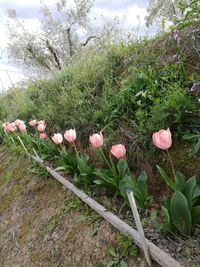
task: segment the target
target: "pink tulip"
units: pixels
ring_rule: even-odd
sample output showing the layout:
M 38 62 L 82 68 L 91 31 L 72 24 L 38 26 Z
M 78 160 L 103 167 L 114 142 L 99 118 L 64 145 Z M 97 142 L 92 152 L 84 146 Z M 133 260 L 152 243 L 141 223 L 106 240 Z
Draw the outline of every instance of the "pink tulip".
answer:
M 69 129 L 71 130 L 67 130 L 64 134 L 64 138 L 69 142 L 74 142 L 76 139 L 76 130 L 74 129 Z
M 8 128 L 9 122 L 4 122 L 2 126 L 2 127 L 5 131 L 9 131 Z
M 97 133 L 92 135 L 92 136 L 89 137 L 89 140 L 92 146 L 96 148 L 100 148 L 103 144 L 103 136 L 101 132 L 99 133 L 101 134 L 97 134 Z
M 119 144 L 112 146 L 112 147 L 110 151 L 115 157 L 119 159 L 124 157 L 126 153 L 126 149 L 124 145 L 120 144 Z
M 37 127 L 37 129 L 39 132 L 43 132 L 45 130 L 46 126 L 47 125 L 41 124 L 40 123 Z
M 45 125 L 45 120 L 41 120 L 37 121 L 37 124 L 39 125 L 43 124 L 41 125 Z
M 16 128 L 14 121 L 13 123 L 10 123 L 9 126 L 9 131 L 12 132 L 16 131 L 17 130 L 17 126 Z
M 40 133 L 40 138 L 42 139 L 46 139 L 46 133 Z
M 18 127 L 21 132 L 26 132 L 26 125 L 24 124 L 20 124 Z
M 172 143 L 171 133 L 169 127 L 167 130 L 161 129 L 157 132 L 153 133 L 152 138 L 154 145 L 159 148 L 165 150 L 169 149 L 171 147 Z
M 37 120 L 35 119 L 30 121 L 29 120 L 29 125 L 33 127 L 37 125 Z
M 19 126 L 18 127 L 21 125 L 25 124 L 25 122 L 21 120 L 17 119 L 14 121 L 15 126 Z
M 59 133 L 55 134 L 54 135 L 52 138 L 53 142 L 56 144 L 61 144 L 63 140 L 63 138 L 61 134 Z

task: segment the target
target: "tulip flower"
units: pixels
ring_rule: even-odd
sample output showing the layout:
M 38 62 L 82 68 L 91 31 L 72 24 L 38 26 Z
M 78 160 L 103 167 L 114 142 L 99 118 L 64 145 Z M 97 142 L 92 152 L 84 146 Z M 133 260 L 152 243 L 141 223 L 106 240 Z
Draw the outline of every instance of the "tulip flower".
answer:
M 23 125 L 26 123 L 24 121 L 17 119 L 14 121 L 15 126 L 16 126 L 20 127 L 18 126 Z
M 168 128 L 167 130 L 161 129 L 157 132 L 153 133 L 152 137 L 153 143 L 155 146 L 161 149 L 166 150 L 170 148 L 172 144 L 172 141 L 170 129 Z
M 43 132 L 45 130 L 46 126 L 47 125 L 41 124 L 40 123 L 37 127 L 37 129 L 39 132 Z
M 59 133 L 55 134 L 54 135 L 52 138 L 53 142 L 56 144 L 61 144 L 63 140 L 63 138 L 61 134 Z
M 37 125 L 37 120 L 35 119 L 30 121 L 29 120 L 29 125 L 33 127 Z
M 46 133 L 40 133 L 40 138 L 42 139 L 46 139 Z
M 37 121 L 37 124 L 39 125 L 43 124 L 41 125 L 45 125 L 45 120 L 41 120 Z
M 76 139 L 76 133 L 75 129 L 71 129 L 66 131 L 65 130 L 64 137 L 68 142 L 74 142 Z
M 11 123 L 7 122 L 4 122 L 2 126 L 5 131 L 8 132 L 9 132 L 9 124 Z
M 24 124 L 20 124 L 18 127 L 21 132 L 26 132 L 26 125 Z
M 125 146 L 121 144 L 119 144 L 112 146 L 112 147 L 110 151 L 115 157 L 119 159 L 125 157 L 126 151 L 126 150 Z
M 10 123 L 9 126 L 9 131 L 12 132 L 16 131 L 17 130 L 17 126 L 16 128 L 14 121 L 13 123 Z
M 99 133 L 101 134 L 97 134 L 97 133 L 92 135 L 92 136 L 89 137 L 89 140 L 92 146 L 96 148 L 100 148 L 103 144 L 103 136 L 101 132 Z

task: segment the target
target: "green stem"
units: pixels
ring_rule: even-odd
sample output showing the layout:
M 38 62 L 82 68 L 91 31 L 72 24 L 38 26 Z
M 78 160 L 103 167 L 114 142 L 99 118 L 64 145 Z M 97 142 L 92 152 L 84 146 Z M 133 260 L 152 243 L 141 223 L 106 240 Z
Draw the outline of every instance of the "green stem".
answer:
M 79 158 L 79 154 L 75 144 L 75 142 L 73 142 L 73 145 L 76 153 Z
M 113 170 L 106 157 L 102 149 L 100 149 L 102 155 L 106 163 L 112 172 L 113 172 Z
M 169 150 L 167 150 L 167 154 L 171 165 L 174 177 L 175 180 L 176 176 L 174 167 L 173 162 L 171 156 L 169 152 Z

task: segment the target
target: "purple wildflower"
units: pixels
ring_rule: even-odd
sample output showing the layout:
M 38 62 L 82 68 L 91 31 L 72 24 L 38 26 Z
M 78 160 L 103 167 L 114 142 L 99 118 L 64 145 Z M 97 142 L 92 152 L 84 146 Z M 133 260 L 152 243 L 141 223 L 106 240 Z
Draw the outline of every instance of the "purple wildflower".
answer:
M 181 57 L 177 54 L 175 54 L 171 56 L 171 60 L 174 61 L 178 61 L 180 58 Z
M 180 41 L 180 34 L 179 30 L 175 29 L 172 34 L 172 36 L 174 39 L 175 40 L 178 42 Z
M 190 90 L 192 92 L 196 91 L 200 88 L 198 88 L 200 84 L 200 82 L 194 82 Z

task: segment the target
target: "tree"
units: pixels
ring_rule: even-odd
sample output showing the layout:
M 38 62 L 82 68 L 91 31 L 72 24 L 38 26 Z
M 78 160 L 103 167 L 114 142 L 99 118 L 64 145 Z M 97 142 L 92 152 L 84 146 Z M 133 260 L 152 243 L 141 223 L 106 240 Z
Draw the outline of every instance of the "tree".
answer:
M 83 29 L 87 33 L 90 29 L 89 15 L 93 4 L 93 0 L 74 0 L 73 4 L 69 5 L 66 0 L 58 0 L 55 10 L 51 11 L 47 6 L 43 4 L 40 9 L 42 17 L 41 22 L 41 28 L 36 32 L 32 32 L 27 29 L 23 21 L 18 18 L 15 10 L 8 10 L 8 15 L 9 19 L 7 25 L 9 35 L 8 54 L 16 63 L 21 63 L 31 67 L 44 70 L 51 71 L 55 69 L 61 70 L 63 66 L 67 65 L 72 57 L 79 49 L 79 48 L 87 46 L 90 41 L 96 37 L 95 35 L 90 35 L 83 40 L 78 32 Z
M 160 22 L 165 21 L 169 21 L 173 22 L 182 17 L 182 13 L 179 7 L 180 3 L 187 2 L 187 0 L 149 0 L 149 4 L 147 8 L 147 12 L 146 21 L 147 26 L 149 26 L 155 21 Z

